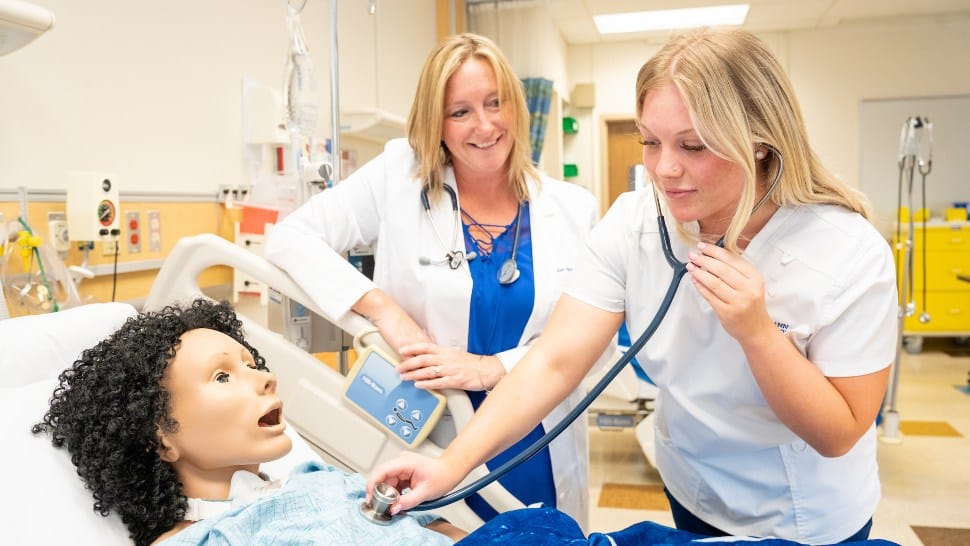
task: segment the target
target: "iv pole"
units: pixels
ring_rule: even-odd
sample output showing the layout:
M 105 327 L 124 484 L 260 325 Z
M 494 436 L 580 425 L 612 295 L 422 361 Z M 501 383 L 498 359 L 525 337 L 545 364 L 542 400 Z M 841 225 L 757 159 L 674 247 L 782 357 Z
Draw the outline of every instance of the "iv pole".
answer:
M 921 210 L 922 234 L 921 249 L 922 253 L 923 311 L 918 318 L 921 323 L 927 323 L 932 319 L 926 309 L 926 222 L 928 214 L 926 207 L 926 179 L 932 168 L 932 124 L 928 118 L 910 116 L 901 129 L 898 163 L 899 170 L 895 246 L 895 260 L 900 276 L 898 300 L 898 325 L 896 354 L 884 403 L 881 440 L 888 443 L 901 443 L 900 419 L 897 407 L 898 385 L 902 352 L 905 346 L 903 333 L 906 318 L 915 314 L 913 271 L 913 256 L 915 223 L 914 218 L 916 212 L 913 208 L 913 190 L 915 171 L 919 171 L 922 178 L 921 190 L 922 206 Z M 901 216 L 904 178 L 907 186 L 908 229 L 905 242 L 902 238 Z
M 340 141 L 339 76 L 338 37 L 338 0 L 330 0 L 331 48 L 330 80 L 331 94 L 331 119 L 332 123 L 331 144 L 331 161 L 332 165 L 331 184 L 335 186 L 341 179 L 341 169 L 342 159 Z M 350 370 L 348 353 L 349 347 L 345 347 L 342 341 L 341 350 L 337 353 L 339 374 L 346 376 Z M 340 339 L 345 340 L 346 336 L 341 334 Z

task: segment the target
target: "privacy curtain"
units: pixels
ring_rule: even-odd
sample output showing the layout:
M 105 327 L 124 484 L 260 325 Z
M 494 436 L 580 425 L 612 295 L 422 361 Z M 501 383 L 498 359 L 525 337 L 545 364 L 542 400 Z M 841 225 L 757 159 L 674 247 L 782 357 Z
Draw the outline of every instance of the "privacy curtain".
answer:
M 542 78 L 525 78 L 523 82 L 527 105 L 530 115 L 530 140 L 532 151 L 532 160 L 534 164 L 538 165 L 543 145 L 548 122 L 553 85 L 553 81 Z

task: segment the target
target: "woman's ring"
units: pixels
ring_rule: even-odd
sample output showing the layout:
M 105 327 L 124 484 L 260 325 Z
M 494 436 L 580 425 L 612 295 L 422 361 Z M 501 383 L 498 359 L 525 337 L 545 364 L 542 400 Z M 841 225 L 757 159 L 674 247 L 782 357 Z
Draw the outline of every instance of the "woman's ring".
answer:
M 434 373 L 434 377 L 441 377 L 442 373 L 441 372 L 441 366 L 437 365 L 436 364 L 433 368 Z

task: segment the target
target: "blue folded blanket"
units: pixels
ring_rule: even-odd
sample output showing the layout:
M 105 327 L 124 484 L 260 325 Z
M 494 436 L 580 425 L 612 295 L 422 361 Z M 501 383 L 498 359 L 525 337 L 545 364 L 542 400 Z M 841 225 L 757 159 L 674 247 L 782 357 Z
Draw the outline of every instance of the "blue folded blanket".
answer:
M 706 544 L 728 542 L 733 545 L 768 546 L 801 546 L 800 543 L 779 539 L 739 539 L 735 537 L 713 538 L 672 528 L 651 522 L 638 523 L 620 531 L 607 533 L 593 533 L 586 537 L 577 523 L 569 516 L 557 510 L 549 508 L 527 508 L 500 514 L 456 544 L 463 546 L 507 546 L 511 544 L 528 544 L 532 546 L 656 546 L 693 544 L 699 546 Z M 843 544 L 847 545 L 890 546 L 899 544 L 879 539 Z

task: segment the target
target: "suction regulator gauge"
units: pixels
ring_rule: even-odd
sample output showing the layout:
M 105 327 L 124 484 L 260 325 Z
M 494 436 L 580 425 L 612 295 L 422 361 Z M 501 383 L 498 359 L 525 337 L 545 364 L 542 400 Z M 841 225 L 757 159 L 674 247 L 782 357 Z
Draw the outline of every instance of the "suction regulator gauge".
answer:
M 97 209 L 98 219 L 102 226 L 109 226 L 113 224 L 116 217 L 116 211 L 114 203 L 109 200 L 102 200 L 99 204 Z

